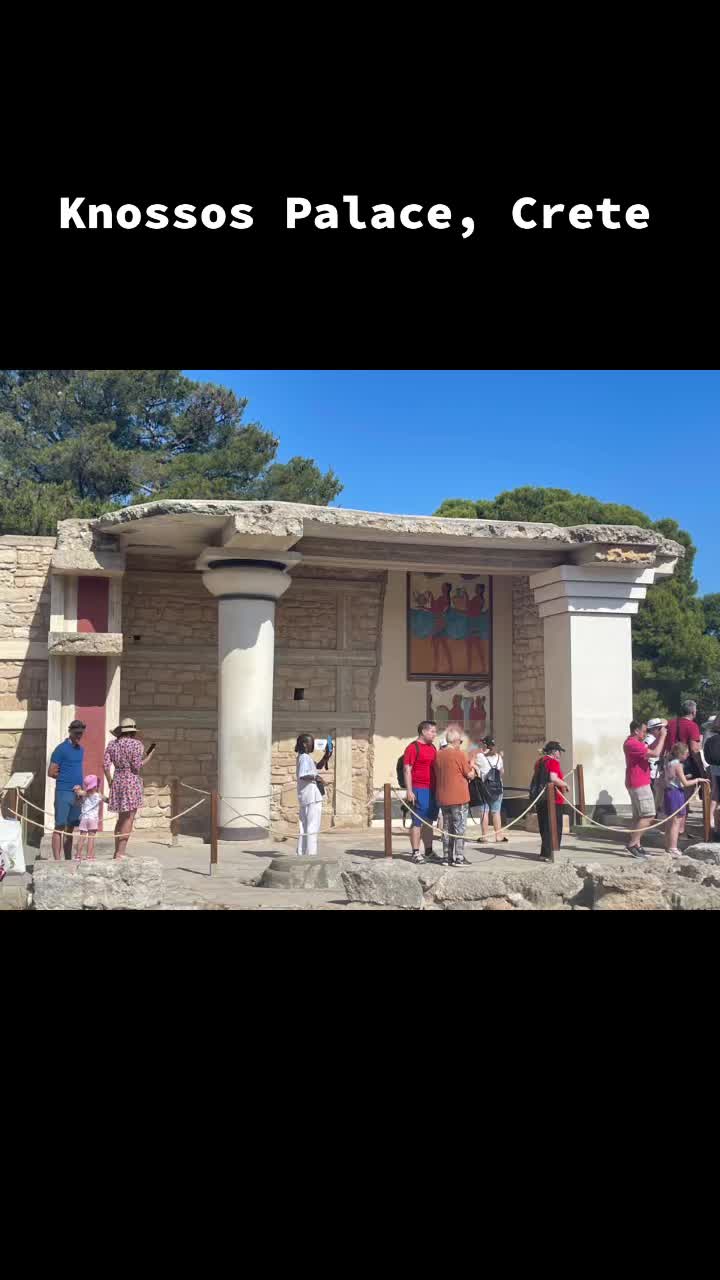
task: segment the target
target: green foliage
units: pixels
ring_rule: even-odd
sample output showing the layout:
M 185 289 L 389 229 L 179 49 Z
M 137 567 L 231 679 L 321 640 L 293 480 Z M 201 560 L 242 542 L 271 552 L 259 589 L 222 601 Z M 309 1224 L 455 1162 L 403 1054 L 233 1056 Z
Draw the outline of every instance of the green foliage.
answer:
M 477 508 L 478 504 L 470 500 L 462 499 L 446 499 L 434 514 L 438 516 L 453 518 L 475 519 L 479 518 Z
M 269 498 L 327 506 L 343 487 L 332 469 L 323 473 L 311 459 L 296 457 L 283 464 L 275 462 L 279 441 L 259 424 L 242 421 L 248 403 L 227 388 L 190 381 L 178 370 L 0 370 L 0 531 L 52 535 L 58 520 L 70 517 L 87 518 L 114 507 L 166 497 L 237 499 Z
M 712 636 L 720 639 L 720 593 L 715 593 L 706 595 L 702 598 L 702 602 L 704 617 L 704 627 L 706 635 Z
M 649 685 L 633 693 L 633 719 L 645 721 L 655 716 L 662 716 L 669 719 L 673 713 L 663 700 L 662 696 L 658 690 Z
M 445 500 L 434 515 L 456 517 L 460 515 L 471 518 L 512 521 L 522 520 L 545 523 L 555 523 L 562 526 L 605 523 L 637 525 L 641 527 L 650 527 L 652 523 L 644 513 L 623 504 L 608 503 L 566 490 L 528 486 L 523 486 L 510 491 L 504 491 L 491 500 L 480 499 L 473 501 L 461 499 Z
M 672 578 L 659 581 L 650 588 L 633 621 L 634 699 L 636 713 L 642 715 L 673 714 L 685 690 L 702 705 L 712 698 L 716 680 L 720 682 L 720 594 L 698 598 L 693 568 L 696 551 L 689 534 L 670 517 L 653 522 L 645 513 L 624 504 L 608 503 L 569 490 L 523 486 L 486 500 L 447 499 L 434 514 L 451 517 L 555 523 L 559 525 L 600 524 L 633 525 L 654 530 L 684 546 L 685 552 Z M 717 703 L 720 710 L 720 683 Z

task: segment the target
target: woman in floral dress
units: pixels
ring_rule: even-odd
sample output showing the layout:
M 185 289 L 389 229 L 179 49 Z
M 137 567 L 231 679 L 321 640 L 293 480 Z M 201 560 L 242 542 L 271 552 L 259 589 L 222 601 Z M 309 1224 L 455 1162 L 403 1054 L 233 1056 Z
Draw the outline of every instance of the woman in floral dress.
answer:
M 137 727 L 133 719 L 127 718 L 112 732 L 115 740 L 107 745 L 103 763 L 106 779 L 110 788 L 109 797 L 109 809 L 118 814 L 115 830 L 115 859 L 125 855 L 128 838 L 132 830 L 137 810 L 143 805 L 143 785 L 140 772 L 151 752 L 145 755 L 142 742 L 137 736 Z

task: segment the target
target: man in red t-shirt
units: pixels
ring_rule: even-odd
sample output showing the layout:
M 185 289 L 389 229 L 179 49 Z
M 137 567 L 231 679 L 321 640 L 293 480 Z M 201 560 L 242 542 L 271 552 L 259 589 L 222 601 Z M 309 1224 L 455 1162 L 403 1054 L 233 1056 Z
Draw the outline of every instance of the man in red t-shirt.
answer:
M 569 789 L 560 765 L 560 756 L 565 750 L 557 740 L 547 742 L 535 766 L 535 772 L 544 766 L 549 778 L 555 785 L 555 806 L 562 806 L 564 802 L 562 792 Z M 536 807 L 541 837 L 540 860 L 551 861 L 553 854 L 549 811 L 546 793 L 540 799 Z M 562 812 L 556 814 L 556 820 L 558 847 L 561 845 L 563 818 Z
M 423 823 L 435 824 L 438 814 L 438 807 L 435 798 L 435 787 L 434 768 L 437 751 L 433 744 L 437 733 L 436 722 L 426 720 L 418 724 L 418 738 L 408 745 L 402 759 L 407 801 L 413 812 L 411 816 L 410 838 L 413 862 L 422 863 L 426 860 L 420 850 L 421 832 L 426 856 L 432 856 L 433 831 L 431 827 Z
M 661 756 L 666 748 L 667 728 L 662 725 L 652 747 L 646 745 L 647 727 L 646 722 L 633 720 L 630 724 L 630 734 L 623 745 L 626 763 L 625 783 L 630 797 L 633 823 L 626 849 L 635 858 L 646 858 L 640 842 L 643 829 L 653 824 L 656 814 L 656 807 L 652 784 L 650 759 Z
M 669 721 L 667 728 L 667 735 L 664 748 L 665 753 L 669 754 L 676 743 L 681 742 L 688 745 L 696 770 L 697 776 L 702 776 L 704 772 L 701 750 L 702 733 L 695 719 L 697 712 L 697 704 L 691 700 L 686 700 L 681 706 L 681 716 Z

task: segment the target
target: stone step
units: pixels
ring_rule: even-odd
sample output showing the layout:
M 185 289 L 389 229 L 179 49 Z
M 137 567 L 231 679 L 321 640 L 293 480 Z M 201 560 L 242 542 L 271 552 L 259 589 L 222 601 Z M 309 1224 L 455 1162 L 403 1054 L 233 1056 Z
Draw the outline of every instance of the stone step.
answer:
M 6 879 L 0 886 L 0 911 L 23 910 L 28 910 L 30 903 L 30 897 L 28 889 L 25 885 L 18 885 L 8 884 Z
M 273 859 L 258 882 L 260 886 L 289 889 L 298 888 L 338 888 L 341 884 L 341 873 L 347 862 L 341 858 L 330 859 L 315 857 L 281 856 Z

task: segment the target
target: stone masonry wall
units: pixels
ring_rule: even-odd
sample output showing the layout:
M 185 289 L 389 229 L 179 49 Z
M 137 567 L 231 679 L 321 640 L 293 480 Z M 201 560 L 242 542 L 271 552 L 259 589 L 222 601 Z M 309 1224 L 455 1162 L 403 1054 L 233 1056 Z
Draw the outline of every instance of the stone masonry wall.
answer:
M 22 640 L 46 643 L 50 617 L 50 597 L 49 568 L 55 541 L 51 538 L 1 536 L 0 544 L 0 641 Z
M 169 829 L 172 777 L 181 778 L 187 785 L 210 791 L 217 786 L 217 602 L 208 595 L 199 573 L 188 571 L 184 563 L 130 560 L 123 582 L 123 628 L 125 652 L 121 675 L 121 711 L 137 719 L 145 743 L 157 742 L 157 751 L 143 770 L 145 803 L 137 818 L 137 829 Z M 179 832 L 207 832 L 209 824 L 209 803 L 206 799 L 200 807 L 180 821 Z M 201 798 L 197 793 L 179 788 L 178 808 L 182 811 Z M 175 651 L 171 659 L 165 655 L 168 647 Z M 187 659 L 177 652 L 186 648 Z
M 125 574 L 123 582 L 122 624 L 126 650 L 138 645 L 158 647 L 181 644 L 217 645 L 217 604 L 204 588 L 200 573 L 163 571 L 148 572 L 132 569 Z
M 293 575 L 293 583 L 277 606 L 275 631 L 276 655 L 273 696 L 272 829 L 293 834 L 298 828 L 294 745 L 297 732 L 332 733 L 349 741 L 351 763 L 347 781 L 350 812 L 335 814 L 335 755 L 328 776 L 322 826 L 343 825 L 365 826 L 368 820 L 372 773 L 372 705 L 384 575 L 321 569 L 303 565 Z M 158 751 L 144 770 L 145 804 L 138 817 L 138 829 L 169 827 L 172 777 L 208 791 L 217 785 L 217 604 L 203 587 L 200 575 L 181 562 L 156 562 L 131 556 L 123 582 L 123 626 L 125 653 L 122 660 L 121 713 L 137 718 L 145 742 L 157 741 Z M 180 831 L 205 831 L 209 815 L 206 803 L 180 823 Z M 179 803 L 182 810 L 199 798 L 196 793 L 180 790 Z M 351 657 L 361 652 L 371 655 L 367 664 Z M 297 689 L 304 690 L 301 702 L 294 697 Z
M 297 831 L 297 806 L 294 745 L 298 731 L 342 735 L 350 742 L 350 771 L 343 798 L 347 812 L 336 793 L 337 747 L 328 772 L 321 830 L 347 825 L 361 827 L 368 826 L 372 793 L 372 738 L 371 734 L 384 575 L 380 573 L 323 569 L 303 565 L 293 576 L 293 584 L 278 605 L 276 620 L 276 647 L 281 650 L 275 665 L 271 820 L 275 831 L 293 834 Z M 363 718 L 366 725 L 343 725 L 342 716 Z M 359 650 L 371 655 L 367 665 L 351 659 Z M 304 689 L 303 700 L 294 700 L 295 689 Z M 323 653 L 333 654 L 333 661 L 323 661 Z M 329 578 L 341 584 L 335 593 Z M 342 662 L 342 650 L 348 653 L 348 662 Z
M 0 785 L 14 772 L 32 772 L 36 776 L 27 797 L 36 804 L 43 805 L 45 778 L 45 728 L 37 723 L 38 716 L 45 718 L 47 703 L 47 663 L 46 659 L 24 656 L 5 656 L 0 653 L 0 711 L 2 718 L 0 729 Z M 49 567 L 55 543 L 55 538 L 2 535 L 0 539 L 0 643 L 15 648 L 19 654 L 31 644 L 46 644 L 50 618 L 50 596 Z M 40 837 L 31 829 L 30 840 L 34 845 Z M 25 723 L 30 712 L 33 716 L 32 727 Z M 33 812 L 31 816 L 42 821 L 41 816 Z
M 39 711 L 45 713 L 47 707 L 48 685 L 48 663 L 42 659 L 6 660 L 0 658 L 0 710 Z
M 539 743 L 543 741 L 545 736 L 544 645 L 543 638 L 543 625 L 527 577 L 515 576 L 513 580 L 512 601 L 513 612 L 512 631 L 513 723 L 513 740 L 517 742 Z

